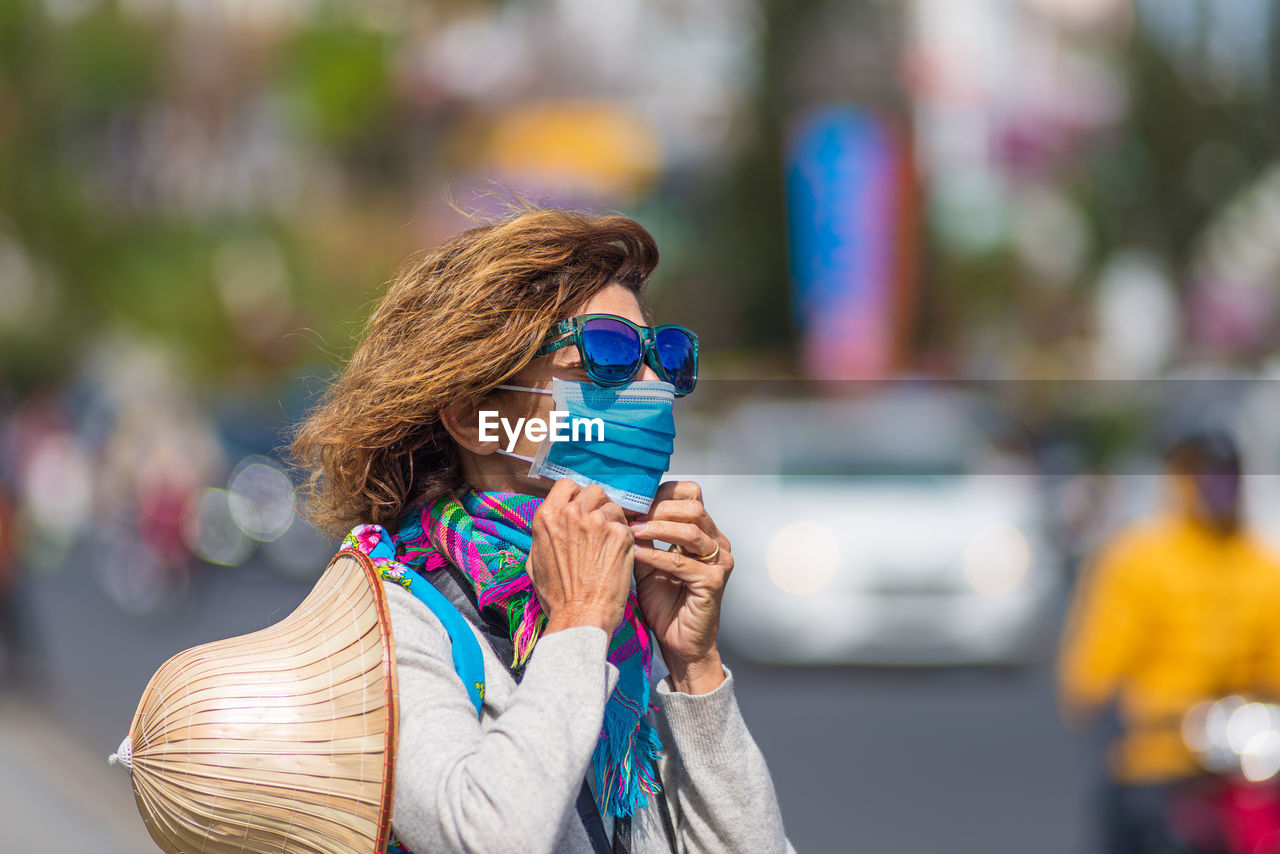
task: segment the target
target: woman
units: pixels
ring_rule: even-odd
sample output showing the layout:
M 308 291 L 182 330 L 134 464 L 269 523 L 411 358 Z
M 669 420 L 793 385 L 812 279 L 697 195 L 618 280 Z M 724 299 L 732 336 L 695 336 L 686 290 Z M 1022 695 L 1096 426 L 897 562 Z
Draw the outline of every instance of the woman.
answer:
M 674 430 L 670 403 L 696 383 L 697 339 L 681 327 L 648 328 L 638 297 L 659 256 L 651 235 L 630 219 L 534 210 L 462 233 L 406 267 L 378 304 L 348 367 L 295 437 L 294 454 L 312 472 L 312 515 L 332 531 L 354 529 L 346 544 L 377 555 L 388 598 L 399 683 L 400 719 L 392 819 L 397 846 L 411 851 L 504 851 L 769 852 L 790 850 L 765 762 L 743 723 L 715 643 L 722 593 L 734 563 L 730 543 L 708 514 L 696 483 L 657 483 L 667 467 Z M 414 572 L 450 598 L 482 643 L 485 682 L 463 684 L 447 629 L 406 581 Z M 600 435 L 556 443 L 532 430 L 511 430 L 564 409 L 600 419 Z M 670 673 L 650 690 L 654 669 L 650 632 Z

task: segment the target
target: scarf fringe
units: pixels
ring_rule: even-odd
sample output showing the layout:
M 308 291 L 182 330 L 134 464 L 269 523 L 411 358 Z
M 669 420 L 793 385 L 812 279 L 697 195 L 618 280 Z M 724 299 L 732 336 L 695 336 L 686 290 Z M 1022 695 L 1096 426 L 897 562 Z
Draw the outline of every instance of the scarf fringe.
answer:
M 522 618 L 511 634 L 514 647 L 514 666 L 521 666 L 528 660 L 546 622 L 546 617 L 535 597 L 529 608 L 524 609 Z
M 505 613 L 514 650 L 514 666 L 526 664 L 547 621 L 526 571 L 528 540 L 533 510 L 541 501 L 517 494 L 468 492 L 455 496 L 447 496 L 410 514 L 392 540 L 405 548 L 405 562 L 431 572 L 453 564 L 474 582 L 479 608 L 498 607 Z M 650 805 L 648 798 L 661 790 L 654 770 L 664 751 L 660 736 L 643 715 L 649 708 L 649 675 L 651 656 L 647 629 L 642 622 L 633 593 L 628 599 L 623 622 L 610 640 L 608 659 L 620 669 L 620 680 L 605 708 L 600 736 L 592 756 L 598 806 L 602 813 L 622 818 Z
M 602 732 L 592 757 L 598 807 L 602 813 L 617 817 L 630 816 L 637 810 L 648 806 L 648 797 L 662 791 L 653 771 L 662 754 L 663 747 L 660 736 L 644 717 L 637 721 L 624 704 L 610 702 L 606 706 Z
M 444 554 L 436 550 L 432 550 L 428 555 L 424 563 L 424 571 L 431 572 L 443 569 L 450 564 Z

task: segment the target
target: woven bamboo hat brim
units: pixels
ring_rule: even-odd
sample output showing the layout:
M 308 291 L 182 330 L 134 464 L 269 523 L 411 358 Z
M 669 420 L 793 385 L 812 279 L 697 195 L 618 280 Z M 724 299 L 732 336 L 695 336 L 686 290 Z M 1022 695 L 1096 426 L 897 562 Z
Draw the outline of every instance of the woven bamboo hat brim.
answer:
M 113 759 L 130 767 L 137 805 L 152 838 L 165 851 L 186 854 L 286 852 L 300 854 L 382 854 L 387 846 L 397 721 L 394 653 L 383 588 L 371 563 L 364 557 L 344 550 L 331 563 L 303 603 L 281 622 L 261 631 L 192 648 L 165 662 L 145 688 L 128 736 Z

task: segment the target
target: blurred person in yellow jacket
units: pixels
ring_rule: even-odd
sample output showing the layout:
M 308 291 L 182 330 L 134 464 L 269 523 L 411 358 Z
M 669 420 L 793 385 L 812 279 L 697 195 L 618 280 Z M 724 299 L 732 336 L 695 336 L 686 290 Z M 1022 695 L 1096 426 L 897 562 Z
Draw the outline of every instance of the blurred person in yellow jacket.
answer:
M 1166 454 L 1165 489 L 1169 505 L 1160 515 L 1121 532 L 1103 548 L 1079 585 L 1067 622 L 1059 662 L 1060 688 L 1066 720 L 1099 736 L 1104 743 L 1101 812 L 1104 852 L 1131 854 L 1170 850 L 1165 813 L 1172 791 L 1199 771 L 1196 760 L 1182 740 L 1181 719 L 1197 703 L 1238 693 L 1280 698 L 1280 560 L 1242 525 L 1242 469 L 1239 451 L 1228 433 L 1214 431 L 1189 434 L 1175 442 Z

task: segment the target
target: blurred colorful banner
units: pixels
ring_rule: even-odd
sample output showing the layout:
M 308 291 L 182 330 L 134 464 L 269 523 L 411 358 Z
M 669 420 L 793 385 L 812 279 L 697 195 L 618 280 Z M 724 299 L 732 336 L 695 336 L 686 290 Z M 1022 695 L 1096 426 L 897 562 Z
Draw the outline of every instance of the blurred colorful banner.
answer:
M 889 123 L 855 107 L 839 106 L 808 113 L 795 124 L 786 156 L 788 238 L 794 312 L 802 332 L 801 361 L 806 376 L 815 380 L 884 378 L 894 366 L 903 318 L 908 314 L 914 244 L 909 149 L 904 139 Z

